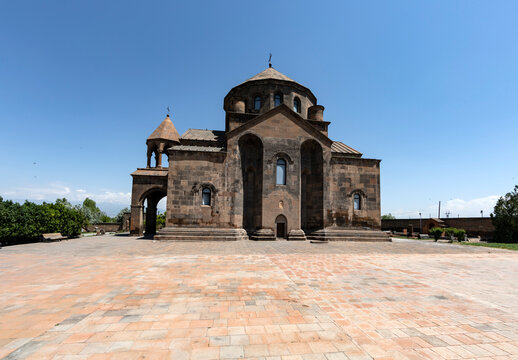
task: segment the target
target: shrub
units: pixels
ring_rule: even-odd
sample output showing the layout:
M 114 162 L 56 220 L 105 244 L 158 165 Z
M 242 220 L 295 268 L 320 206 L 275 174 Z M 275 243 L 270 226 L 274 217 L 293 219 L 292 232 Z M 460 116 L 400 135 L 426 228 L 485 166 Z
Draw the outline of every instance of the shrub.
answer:
M 434 227 L 429 230 L 429 234 L 433 236 L 435 241 L 437 241 L 441 236 L 443 232 L 443 229 L 439 227 Z
M 455 233 L 457 229 L 456 228 L 452 228 L 450 227 L 445 229 L 444 228 L 445 235 L 446 237 L 451 238 Z
M 65 236 L 71 237 L 80 235 L 82 226 L 84 219 L 80 211 L 69 207 L 61 201 L 58 201 L 54 204 L 48 203 L 44 203 L 40 205 L 27 201 L 22 205 L 9 201 L 4 201 L 0 196 L 0 243 L 5 244 L 11 244 L 28 242 L 41 240 L 41 234 L 58 232 Z
M 460 242 L 465 240 L 466 231 L 463 229 L 456 229 L 454 235 L 457 239 Z

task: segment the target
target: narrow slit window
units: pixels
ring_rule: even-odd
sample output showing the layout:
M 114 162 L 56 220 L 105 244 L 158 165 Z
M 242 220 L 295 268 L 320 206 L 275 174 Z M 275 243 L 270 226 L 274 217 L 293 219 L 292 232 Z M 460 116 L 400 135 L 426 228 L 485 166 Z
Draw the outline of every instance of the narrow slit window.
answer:
M 203 188 L 202 193 L 202 205 L 206 205 L 210 206 L 211 204 L 211 191 L 210 189 L 206 187 L 207 188 Z
M 301 103 L 299 98 L 295 98 L 294 101 L 293 106 L 293 110 L 298 113 L 300 113 L 301 109 Z
M 361 198 L 359 194 L 354 194 L 354 210 L 361 210 Z
M 261 106 L 261 98 L 260 96 L 256 96 L 254 99 L 254 110 L 260 110 Z
M 277 163 L 276 183 L 278 185 L 286 185 L 286 161 L 283 159 L 279 159 L 278 158 Z
M 282 103 L 282 95 L 280 94 L 275 94 L 274 99 L 274 106 L 276 107 L 281 105 Z

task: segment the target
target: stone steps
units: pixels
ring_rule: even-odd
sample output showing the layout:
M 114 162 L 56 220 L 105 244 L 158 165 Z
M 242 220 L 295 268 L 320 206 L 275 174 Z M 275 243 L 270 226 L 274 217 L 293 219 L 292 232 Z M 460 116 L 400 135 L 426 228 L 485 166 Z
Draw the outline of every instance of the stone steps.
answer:
M 248 235 L 244 229 L 228 228 L 207 228 L 167 227 L 160 230 L 154 237 L 155 240 L 174 241 L 228 241 L 245 240 L 249 239 Z M 287 240 L 308 240 L 316 242 L 339 241 L 363 241 L 367 242 L 386 241 L 391 241 L 389 236 L 385 233 L 377 230 L 361 230 L 333 227 L 316 231 L 304 237 L 303 231 L 290 233 Z M 275 241 L 276 239 L 272 230 L 268 229 L 262 229 L 249 236 L 251 240 L 262 241 Z
M 229 241 L 244 240 L 248 239 L 247 232 L 243 229 L 227 228 L 229 229 L 215 228 L 188 228 L 166 227 L 158 232 L 154 237 L 155 240 L 179 241 Z
M 321 230 L 316 231 L 306 236 L 308 240 L 315 241 L 325 242 L 326 241 L 359 241 L 370 242 L 387 241 L 391 241 L 389 235 L 381 231 L 377 230 L 361 230 L 342 228 L 334 228 L 328 228 Z
M 256 241 L 275 241 L 276 239 L 274 232 L 270 229 L 261 229 L 254 232 L 250 235 L 250 239 Z

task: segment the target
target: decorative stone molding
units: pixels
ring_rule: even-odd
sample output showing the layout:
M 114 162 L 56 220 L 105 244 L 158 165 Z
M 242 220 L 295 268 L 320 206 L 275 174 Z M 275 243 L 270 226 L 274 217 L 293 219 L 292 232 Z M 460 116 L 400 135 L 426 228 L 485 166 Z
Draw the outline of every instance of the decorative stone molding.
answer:
M 211 191 L 215 195 L 218 191 L 216 187 L 213 184 L 209 183 L 196 183 L 192 186 L 191 193 L 192 194 L 198 194 L 200 190 L 206 187 L 208 187 Z
M 271 159 L 267 160 L 268 164 L 272 164 L 277 162 L 275 161 L 280 158 L 287 160 L 287 162 L 291 165 L 295 164 L 294 163 L 293 159 L 286 153 L 284 152 L 279 152 L 275 154 L 274 154 Z
M 362 198 L 366 199 L 367 197 L 367 196 L 364 191 L 363 191 L 360 189 L 357 189 L 353 190 L 346 196 L 351 197 L 355 195 L 353 194 L 359 194 Z

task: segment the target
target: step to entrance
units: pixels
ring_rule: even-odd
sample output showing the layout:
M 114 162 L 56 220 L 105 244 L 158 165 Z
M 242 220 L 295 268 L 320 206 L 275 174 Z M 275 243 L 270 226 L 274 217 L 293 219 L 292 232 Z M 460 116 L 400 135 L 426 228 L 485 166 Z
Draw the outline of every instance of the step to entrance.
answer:
M 244 240 L 248 239 L 247 232 L 243 229 L 227 228 L 229 229 L 221 228 L 188 228 L 166 227 L 158 232 L 154 237 L 155 240 L 174 241 L 231 241 Z
M 336 227 L 326 228 L 327 229 L 318 230 L 306 236 L 308 240 L 315 241 L 323 242 L 330 241 L 351 241 L 374 242 L 380 242 L 391 241 L 389 235 L 379 230 L 370 230 L 340 228 Z

